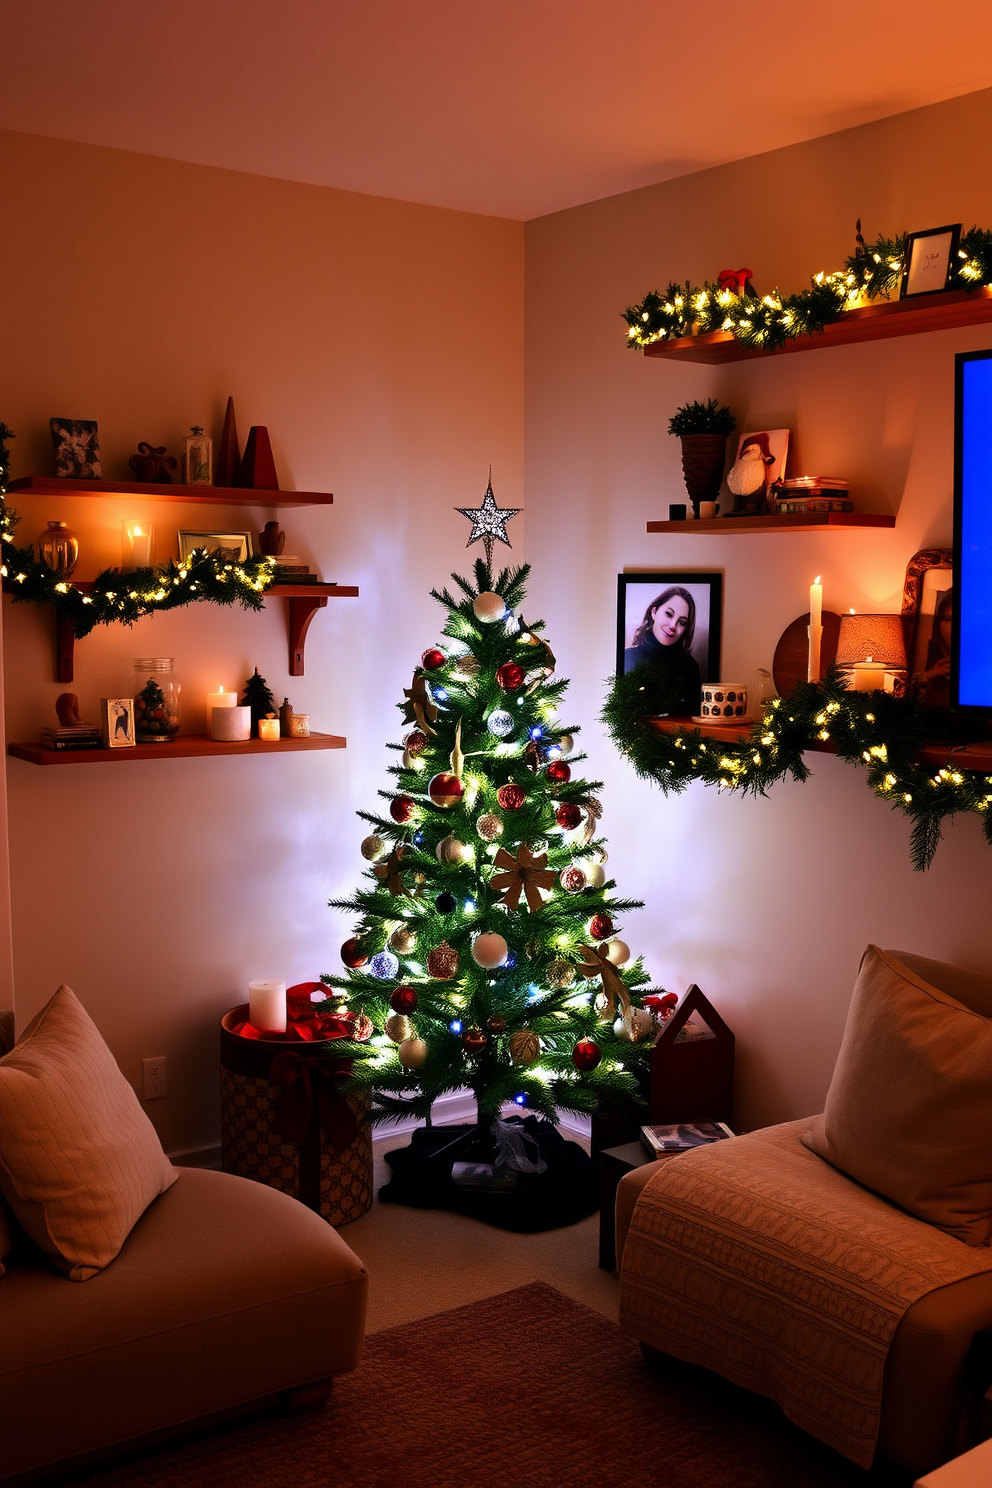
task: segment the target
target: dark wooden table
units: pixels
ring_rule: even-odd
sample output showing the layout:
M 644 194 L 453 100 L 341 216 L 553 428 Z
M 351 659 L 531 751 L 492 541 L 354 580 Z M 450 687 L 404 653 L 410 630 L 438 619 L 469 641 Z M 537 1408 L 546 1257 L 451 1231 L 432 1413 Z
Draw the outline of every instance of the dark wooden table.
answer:
M 621 1178 L 627 1173 L 657 1159 L 649 1159 L 640 1140 L 605 1149 L 598 1154 L 601 1176 L 601 1198 L 599 1248 L 599 1267 L 612 1272 L 616 1267 L 615 1238 L 615 1210 L 617 1189 Z

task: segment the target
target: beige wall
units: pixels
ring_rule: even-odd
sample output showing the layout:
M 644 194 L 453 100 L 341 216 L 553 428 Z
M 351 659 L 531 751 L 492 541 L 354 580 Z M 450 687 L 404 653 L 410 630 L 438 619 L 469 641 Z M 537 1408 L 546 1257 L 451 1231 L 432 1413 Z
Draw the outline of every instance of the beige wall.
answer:
M 334 491 L 335 505 L 325 510 L 201 509 L 128 500 L 20 498 L 21 537 L 33 540 L 48 518 L 65 518 L 82 537 L 81 578 L 119 559 L 120 519 L 143 514 L 157 523 L 159 558 L 175 552 L 176 528 L 228 524 L 257 531 L 268 515 L 280 515 L 290 549 L 313 558 L 327 578 L 361 585 L 361 599 L 331 601 L 310 627 L 305 678 L 289 680 L 283 606 L 252 616 L 203 606 L 101 631 L 78 645 L 75 684 L 84 716 L 94 717 L 99 697 L 120 688 L 136 654 L 173 654 L 184 685 L 186 731 L 203 731 L 205 691 L 239 684 L 254 666 L 319 729 L 347 735 L 347 752 L 43 769 L 8 761 L 18 1023 L 25 1022 L 63 979 L 76 989 L 136 1084 L 144 1055 L 168 1055 L 170 1095 L 148 1107 L 172 1151 L 217 1140 L 216 1022 L 257 974 L 300 980 L 336 967 L 347 924 L 325 906 L 354 887 L 362 864 L 356 808 L 375 809 L 400 719 L 394 707 L 423 649 L 436 638 L 438 608 L 428 594 L 464 558 L 467 524 L 453 509 L 481 499 L 489 465 L 503 504 L 522 505 L 522 228 L 519 224 L 12 133 L 4 138 L 6 208 L 3 418 L 15 429 L 14 474 L 51 473 L 50 415 L 98 419 L 106 478 L 127 476 L 127 458 L 142 438 L 178 450 L 190 424 L 203 422 L 217 438 L 227 394 L 234 394 L 242 442 L 251 423 L 268 425 L 283 486 Z M 8 737 L 31 738 L 54 717 L 50 615 L 5 600 Z
M 526 488 L 530 552 L 536 563 L 533 610 L 547 615 L 562 671 L 574 679 L 569 716 L 585 721 L 592 773 L 606 778 L 604 824 L 620 888 L 646 900 L 647 908 L 627 919 L 625 936 L 659 980 L 678 990 L 694 979 L 717 1003 L 740 1038 L 740 1120 L 751 1125 L 819 1110 L 837 1049 L 860 953 L 869 939 L 992 971 L 988 910 L 992 855 L 974 818 L 953 823 L 927 876 L 909 871 L 907 823 L 873 798 L 855 771 L 833 759 L 814 758 L 812 783 L 778 785 L 767 801 L 725 799 L 698 785 L 672 800 L 635 778 L 594 723 L 614 656 L 616 574 L 624 569 L 720 569 L 725 575 L 723 674 L 753 683 L 786 625 L 808 607 L 808 584 L 822 572 L 828 608 L 898 610 L 906 561 L 917 548 L 951 542 L 953 353 L 992 344 L 992 326 L 715 367 L 645 360 L 625 347 L 622 308 L 671 280 L 715 278 L 722 268 L 750 266 L 759 290 L 800 288 L 811 271 L 840 267 L 860 215 L 866 236 L 955 222 L 992 224 L 985 142 L 992 128 L 992 93 L 986 92 L 534 221 L 527 228 Z M 666 435 L 668 415 L 686 399 L 713 395 L 731 404 L 741 428 L 790 427 L 794 438 L 791 471 L 848 475 L 859 507 L 898 514 L 891 533 L 717 537 L 647 536 L 644 525 L 684 498 L 677 441 Z

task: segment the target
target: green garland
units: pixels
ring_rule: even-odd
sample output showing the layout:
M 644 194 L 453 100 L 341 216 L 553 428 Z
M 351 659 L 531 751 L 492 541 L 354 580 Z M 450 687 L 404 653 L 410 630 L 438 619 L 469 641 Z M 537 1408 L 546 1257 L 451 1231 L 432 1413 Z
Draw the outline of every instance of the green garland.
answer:
M 929 869 L 939 843 L 944 819 L 962 811 L 980 815 L 986 838 L 992 845 L 992 776 L 954 769 L 953 744 L 948 744 L 947 764 L 939 769 L 919 763 L 918 753 L 933 724 L 933 714 L 911 699 L 881 692 L 859 693 L 845 690 L 838 672 L 832 668 L 820 684 L 801 683 L 789 697 L 772 699 L 746 737 L 729 743 L 705 738 L 697 728 L 663 732 L 653 727 L 650 718 L 671 708 L 671 687 L 660 670 L 646 663 L 614 681 L 601 714 L 614 743 L 629 758 L 639 776 L 654 780 L 665 794 L 682 792 L 695 779 L 727 791 L 759 795 L 787 775 L 802 783 L 810 776 L 802 754 L 811 743 L 830 741 L 841 759 L 865 769 L 870 790 L 913 821 L 910 850 L 914 870 Z
M 861 242 L 840 271 L 814 275 L 807 290 L 787 296 L 779 291 L 760 297 L 748 288 L 740 294 L 707 281 L 701 286 L 670 283 L 664 295 L 654 290 L 624 312 L 629 346 L 639 349 L 659 341 L 724 330 L 751 348 L 773 350 L 795 337 L 817 334 L 864 298 L 872 299 L 894 292 L 902 273 L 907 233 L 890 240 L 880 236 L 872 246 Z M 950 288 L 962 289 L 992 287 L 992 230 L 973 227 L 961 236 L 958 256 L 951 268 Z
M 204 601 L 256 610 L 263 608 L 264 594 L 274 581 L 276 562 L 268 557 L 252 557 L 241 563 L 223 562 L 199 548 L 181 562 L 170 560 L 159 568 L 145 567 L 123 575 L 118 569 L 106 569 L 97 576 L 88 595 L 35 558 L 33 547 L 18 548 L 12 535 L 20 519 L 5 501 L 10 458 L 5 441 L 14 436 L 5 424 L 0 424 L 0 575 L 4 589 L 14 601 L 53 605 L 61 617 L 71 619 L 76 637 L 85 637 L 95 626 L 116 623 L 131 624 L 146 615 Z

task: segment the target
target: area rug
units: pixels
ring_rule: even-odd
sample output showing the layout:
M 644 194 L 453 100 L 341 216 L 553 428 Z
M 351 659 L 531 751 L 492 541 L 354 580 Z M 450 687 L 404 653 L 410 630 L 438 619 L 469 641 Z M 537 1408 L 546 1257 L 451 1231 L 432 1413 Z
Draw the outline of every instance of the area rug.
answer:
M 692 1367 L 669 1361 L 652 1367 L 613 1323 L 540 1282 L 370 1336 L 360 1370 L 337 1381 L 328 1407 L 308 1418 L 272 1417 L 76 1480 L 81 1488 L 338 1488 L 787 1488 L 869 1488 L 878 1481 L 790 1425 L 774 1406 Z

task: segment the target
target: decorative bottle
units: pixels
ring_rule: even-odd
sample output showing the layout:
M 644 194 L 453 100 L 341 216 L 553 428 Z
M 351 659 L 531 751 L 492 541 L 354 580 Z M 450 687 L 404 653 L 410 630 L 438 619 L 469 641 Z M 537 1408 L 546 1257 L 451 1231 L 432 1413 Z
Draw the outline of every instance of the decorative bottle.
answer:
M 180 686 L 173 669 L 174 659 L 170 657 L 135 658 L 132 684 L 136 738 L 139 743 L 170 743 L 179 732 L 180 713 L 179 702 Z
M 191 433 L 185 437 L 183 444 L 183 482 L 188 485 L 202 484 L 212 485 L 212 439 L 205 434 L 202 426 L 192 426 Z
M 79 550 L 79 541 L 64 521 L 48 521 L 47 530 L 40 535 L 38 543 L 39 557 L 42 562 L 61 578 L 67 578 L 72 574 L 77 562 Z

